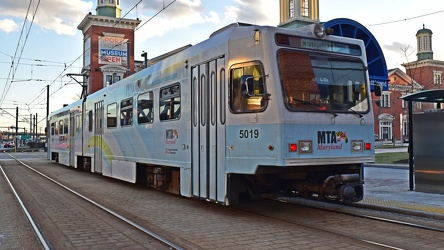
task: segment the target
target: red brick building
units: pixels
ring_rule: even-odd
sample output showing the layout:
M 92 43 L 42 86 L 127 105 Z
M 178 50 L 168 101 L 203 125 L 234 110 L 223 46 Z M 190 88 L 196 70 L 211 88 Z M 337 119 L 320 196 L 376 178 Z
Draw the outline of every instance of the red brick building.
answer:
M 383 92 L 381 96 L 377 98 L 373 93 L 373 106 L 375 118 L 375 129 L 374 133 L 378 136 L 379 139 L 391 142 L 396 141 L 400 141 L 408 138 L 408 108 L 407 103 L 403 101 L 400 97 L 410 93 L 424 89 L 421 85 L 398 68 L 394 69 L 388 70 L 389 85 L 389 90 Z
M 417 61 L 415 61 L 403 64 L 406 70 L 406 74 L 410 76 L 422 85 L 423 85 L 425 89 L 443 89 L 442 82 L 442 74 L 444 70 L 444 61 L 433 60 L 432 39 L 432 32 L 430 29 L 426 29 L 423 25 L 423 28 L 418 31 L 416 35 L 417 39 Z
M 124 78 L 134 73 L 134 44 L 135 39 L 134 34 L 135 29 L 141 21 L 139 20 L 125 19 L 121 18 L 120 0 L 98 0 L 96 11 L 97 15 L 87 14 L 79 25 L 77 29 L 82 30 L 84 37 L 83 41 L 84 47 L 82 75 L 84 76 L 84 82 L 87 87 L 86 94 L 90 94 Z
M 404 140 L 408 138 L 408 114 L 407 105 L 400 97 L 410 93 L 422 90 L 435 89 L 444 89 L 442 82 L 442 74 L 444 70 L 444 61 L 433 60 L 432 39 L 432 31 L 424 27 L 416 33 L 417 41 L 417 60 L 412 62 L 401 64 L 406 68 L 406 73 L 397 68 L 388 71 L 389 85 L 389 90 L 383 92 L 380 98 L 373 96 L 374 100 L 373 106 L 375 113 L 375 133 L 381 139 L 392 142 Z M 419 112 L 432 109 L 437 108 L 434 104 L 428 103 L 414 103 L 414 112 Z

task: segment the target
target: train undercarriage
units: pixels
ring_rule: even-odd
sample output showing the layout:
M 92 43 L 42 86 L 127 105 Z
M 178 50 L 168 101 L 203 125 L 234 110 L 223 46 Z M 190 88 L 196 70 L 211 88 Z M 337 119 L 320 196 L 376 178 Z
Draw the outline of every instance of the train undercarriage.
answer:
M 307 197 L 311 198 L 315 197 L 320 200 L 328 200 L 346 202 L 357 202 L 363 200 L 363 182 L 361 179 L 361 164 L 351 165 L 328 166 L 314 166 L 298 168 L 291 168 L 261 167 L 256 175 L 251 175 L 231 174 L 229 180 L 229 194 L 232 205 L 236 199 L 240 201 L 247 199 L 287 197 Z
M 263 166 L 259 167 L 257 173 L 253 175 L 239 174 L 229 174 L 227 196 L 229 205 L 233 205 L 250 200 L 266 198 L 291 197 L 300 197 L 315 198 L 321 200 L 325 200 L 345 202 L 357 202 L 363 200 L 363 182 L 361 176 L 361 164 L 347 164 L 349 165 L 323 166 L 291 167 L 278 167 Z M 180 172 L 179 168 L 138 163 L 136 166 L 136 183 L 151 188 L 162 191 L 180 195 Z M 91 172 L 91 159 L 88 157 L 79 157 L 77 169 L 81 170 Z

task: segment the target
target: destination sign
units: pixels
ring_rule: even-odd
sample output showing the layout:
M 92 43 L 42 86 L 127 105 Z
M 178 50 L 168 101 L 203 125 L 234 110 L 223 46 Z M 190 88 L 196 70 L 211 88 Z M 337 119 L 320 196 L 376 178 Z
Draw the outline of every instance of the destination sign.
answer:
M 282 34 L 276 34 L 276 43 L 279 45 L 294 47 L 307 49 L 321 51 L 354 55 L 361 56 L 362 52 L 360 46 L 353 44 L 349 44 L 330 41 L 324 40 L 312 39 Z

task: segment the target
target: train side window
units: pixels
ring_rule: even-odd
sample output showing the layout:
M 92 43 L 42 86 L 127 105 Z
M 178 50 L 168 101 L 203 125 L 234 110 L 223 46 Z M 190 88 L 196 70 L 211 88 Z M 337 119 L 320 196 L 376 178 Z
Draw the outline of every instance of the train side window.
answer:
M 64 130 L 63 130 L 64 132 L 62 133 L 66 134 L 70 133 L 68 131 L 69 124 L 69 120 L 70 119 L 66 118 L 65 117 L 63 126 Z
M 79 113 L 78 116 L 77 114 L 75 118 L 76 120 L 76 130 L 79 130 L 81 125 L 81 116 Z
M 153 100 L 154 96 L 152 91 L 146 93 L 138 95 L 137 104 L 137 113 L 138 111 L 137 118 L 138 124 L 153 123 L 154 117 L 154 113 Z
M 120 122 L 121 126 L 127 126 L 132 125 L 133 121 L 133 102 L 132 98 L 129 98 L 121 101 L 120 110 Z
M 200 108 L 201 113 L 201 117 L 200 122 L 201 120 L 201 125 L 204 126 L 206 125 L 206 122 L 208 110 L 208 102 L 206 92 L 207 94 L 206 86 L 206 82 L 205 75 L 203 75 L 202 74 L 200 83 L 201 87 L 201 94 L 200 98 L 201 102 Z
M 229 89 L 230 93 L 230 108 L 232 112 L 236 113 L 253 112 L 257 112 L 265 110 L 268 100 L 268 95 L 265 91 L 265 77 L 262 65 L 258 62 L 251 62 L 253 63 L 242 64 L 238 66 L 234 66 L 230 71 L 230 85 Z
M 91 132 L 93 131 L 93 114 L 91 109 L 88 113 L 88 131 Z
M 180 119 L 181 113 L 181 101 L 180 90 L 180 86 L 177 82 L 177 84 L 171 85 L 167 87 L 160 89 L 159 108 L 159 118 L 161 121 L 170 120 L 176 120 Z
M 51 135 L 55 135 L 55 129 L 56 131 L 55 124 L 53 121 L 50 126 L 51 128 Z
M 107 128 L 113 128 L 117 127 L 117 103 L 112 103 L 107 106 Z
M 198 110 L 198 105 L 196 105 L 196 101 L 195 101 L 198 95 L 198 81 L 197 77 L 195 77 L 193 78 L 192 95 L 192 110 L 194 114 L 197 114 Z M 197 121 L 198 117 L 197 115 L 193 115 L 193 124 L 195 128 L 197 125 Z
M 215 125 L 216 121 L 217 106 L 216 103 L 216 97 L 215 93 L 216 89 L 216 76 L 215 72 L 213 72 L 211 73 L 210 82 L 210 99 L 211 107 L 210 105 L 211 123 L 213 125 Z
M 59 134 L 63 134 L 63 120 L 61 120 L 60 119 L 58 128 Z
M 225 124 L 226 116 L 226 112 L 225 114 L 226 108 L 226 104 L 225 91 L 226 87 L 225 78 L 225 71 L 223 68 L 220 73 L 220 79 L 219 77 L 220 83 L 219 82 L 220 90 L 220 104 L 221 106 L 220 111 L 221 109 L 220 118 L 221 124 Z

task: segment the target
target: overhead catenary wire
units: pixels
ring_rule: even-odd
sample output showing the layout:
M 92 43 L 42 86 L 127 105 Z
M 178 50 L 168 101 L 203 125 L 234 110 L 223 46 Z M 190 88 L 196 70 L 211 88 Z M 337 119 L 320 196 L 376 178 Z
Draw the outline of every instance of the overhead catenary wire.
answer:
M 81 59 L 87 51 L 83 51 L 80 55 L 67 66 L 66 65 L 64 69 L 49 85 L 50 87 L 60 78 L 64 76 L 67 69 L 72 67 L 73 64 Z M 141 0 L 138 1 L 129 11 L 114 24 L 111 28 L 115 27 L 118 23 L 122 20 L 138 5 L 143 1 Z M 68 84 L 63 84 L 65 85 L 61 85 L 59 89 L 51 93 L 50 92 L 50 97 L 61 89 Z M 37 97 L 31 101 L 27 103 L 31 104 L 39 97 Z M 99 42 L 100 40 L 102 38 L 99 38 Z
M 385 22 L 382 23 L 372 24 L 368 26 L 376 26 L 388 24 L 399 22 L 410 20 L 418 18 L 432 15 L 444 12 L 444 10 L 439 10 L 441 11 L 438 11 L 430 13 L 417 16 L 409 18 L 401 19 L 398 20 Z
M 84 53 L 88 51 L 83 51 L 81 55 L 80 55 L 71 63 L 67 66 L 66 65 L 66 69 L 61 72 L 49 85 L 52 86 L 57 80 L 63 76 L 67 68 L 71 68 L 74 63 L 83 57 Z M 133 31 L 135 32 L 138 30 L 144 25 L 150 21 L 155 17 L 166 9 L 170 6 L 175 2 L 178 0 L 173 0 L 173 1 L 166 5 L 167 6 L 164 5 L 162 9 L 158 11 L 155 15 L 146 21 L 140 26 Z M 118 23 L 122 20 L 143 1 L 139 0 L 129 11 L 114 24 L 111 28 L 115 27 Z M 53 92 L 49 95 L 51 96 L 57 92 L 62 88 L 68 84 L 66 84 L 62 86 L 61 85 L 59 89 L 54 92 Z M 39 97 L 36 97 L 29 102 L 27 102 L 29 105 L 33 103 Z M 117 46 L 122 44 L 117 44 L 113 46 Z M 99 42 L 100 40 L 102 38 L 99 38 Z
M 65 67 L 57 77 L 52 80 L 50 84 L 49 84 L 43 88 L 26 103 L 28 107 L 29 112 L 37 106 L 41 105 L 41 104 L 47 100 L 39 97 L 46 96 L 46 90 L 47 86 L 52 87 L 59 81 L 57 80 L 60 79 L 64 76 L 68 69 L 72 69 L 74 64 L 80 61 L 86 51 L 83 51 L 82 54 L 77 57 L 69 63 L 63 63 Z M 143 26 L 150 21 L 159 14 L 173 4 L 177 0 L 173 0 L 167 5 L 164 4 L 163 8 L 148 20 L 144 22 L 141 26 L 133 30 L 132 33 L 133 34 Z M 113 27 L 119 23 L 123 19 L 135 8 L 143 1 L 141 0 L 135 4 L 126 14 L 115 23 Z M 59 91 L 64 87 L 70 83 L 61 84 L 59 88 L 53 91 L 49 96 L 53 95 Z M 46 60 L 42 60 L 32 59 L 26 58 L 28 60 L 32 60 L 42 62 L 62 64 L 59 62 L 55 62 Z M 34 20 L 35 15 L 37 11 L 35 9 L 32 20 Z M 0 108 L 3 99 L 5 98 L 0 99 Z M 12 80 L 8 87 L 8 91 L 11 86 Z M 1 53 L 7 56 L 10 56 L 5 53 Z M 28 34 L 29 36 L 30 29 L 28 29 Z M 30 0 L 30 6 L 31 4 L 33 0 Z M 13 65 L 15 61 L 13 58 Z M 21 59 L 25 60 L 25 58 L 22 58 Z M 25 23 L 26 25 L 26 18 Z
M 20 43 L 27 21 L 28 16 L 33 0 L 30 0 L 25 18 L 23 24 L 20 36 L 18 41 L 17 44 L 16 50 L 12 60 L 11 65 L 10 71 L 8 75 L 8 79 L 3 90 L 2 96 L 0 98 L 0 107 L 1 107 L 6 96 L 11 86 L 15 76 L 15 74 L 18 68 L 21 56 L 23 53 L 30 32 L 38 9 L 40 4 L 40 0 L 38 2 L 34 12 L 32 16 L 30 27 L 28 28 L 22 48 L 18 57 L 17 56 L 18 50 L 19 52 Z M 16 65 L 14 66 L 14 61 L 17 61 Z M 10 76 L 12 80 L 8 81 Z

